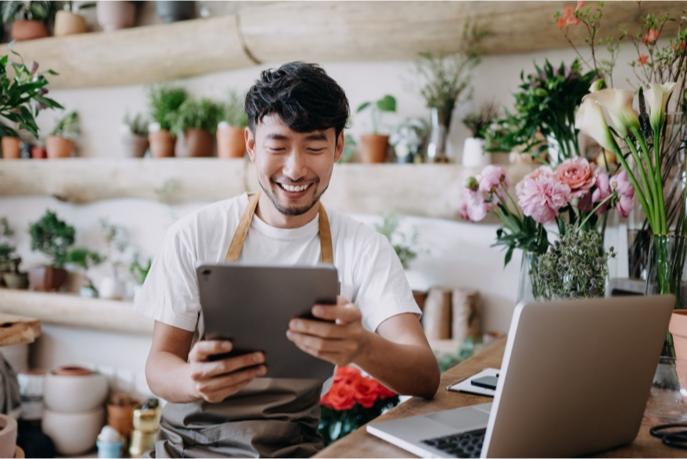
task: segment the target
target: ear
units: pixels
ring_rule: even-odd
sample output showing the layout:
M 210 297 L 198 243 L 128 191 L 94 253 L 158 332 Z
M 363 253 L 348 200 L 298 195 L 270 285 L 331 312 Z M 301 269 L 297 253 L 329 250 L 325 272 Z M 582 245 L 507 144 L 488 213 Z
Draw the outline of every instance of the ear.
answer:
M 251 162 L 254 162 L 255 158 L 255 137 L 253 133 L 247 126 L 244 130 L 244 135 L 246 150 Z
M 335 153 L 335 162 L 339 160 L 343 152 L 345 140 L 344 131 L 342 130 L 339 134 L 337 139 Z

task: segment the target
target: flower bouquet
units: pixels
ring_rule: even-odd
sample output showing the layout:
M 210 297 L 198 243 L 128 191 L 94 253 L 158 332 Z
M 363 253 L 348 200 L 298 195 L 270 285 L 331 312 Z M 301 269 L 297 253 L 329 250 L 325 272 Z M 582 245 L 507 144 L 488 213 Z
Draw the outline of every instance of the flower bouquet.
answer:
M 398 394 L 390 390 L 373 378 L 362 375 L 360 371 L 353 367 L 337 367 L 332 386 L 328 392 L 321 398 L 321 417 L 318 429 L 323 437 L 326 445 L 338 440 L 397 404 L 399 400 Z

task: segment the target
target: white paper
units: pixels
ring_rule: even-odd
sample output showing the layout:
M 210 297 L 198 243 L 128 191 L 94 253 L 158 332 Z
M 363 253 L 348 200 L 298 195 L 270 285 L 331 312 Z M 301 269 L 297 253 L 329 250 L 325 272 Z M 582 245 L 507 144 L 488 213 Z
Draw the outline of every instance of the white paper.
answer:
M 493 397 L 495 394 L 495 390 L 490 389 L 477 386 L 470 383 L 474 379 L 489 376 L 497 376 L 501 370 L 494 368 L 486 368 L 479 372 L 447 387 L 448 391 L 462 392 Z

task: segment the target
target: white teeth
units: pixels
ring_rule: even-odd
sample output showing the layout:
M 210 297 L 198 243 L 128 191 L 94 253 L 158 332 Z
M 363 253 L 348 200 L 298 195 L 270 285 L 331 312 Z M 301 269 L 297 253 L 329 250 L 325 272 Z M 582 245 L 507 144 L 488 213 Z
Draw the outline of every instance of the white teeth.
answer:
M 288 185 L 284 184 L 280 184 L 281 187 L 290 192 L 299 192 L 303 191 L 308 188 L 309 185 L 295 186 Z

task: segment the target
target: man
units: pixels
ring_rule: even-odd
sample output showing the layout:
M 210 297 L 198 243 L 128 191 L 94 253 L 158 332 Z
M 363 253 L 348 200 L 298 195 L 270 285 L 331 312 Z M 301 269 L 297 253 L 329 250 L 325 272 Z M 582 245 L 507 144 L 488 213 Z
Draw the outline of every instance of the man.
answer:
M 343 130 L 349 115 L 348 101 L 342 88 L 317 65 L 295 62 L 264 72 L 246 96 L 245 107 L 250 122 L 245 134 L 247 152 L 257 171 L 261 192 L 251 196 L 244 195 L 207 206 L 175 223 L 168 231 L 161 255 L 156 259 L 136 304 L 141 311 L 155 319 L 154 335 L 146 367 L 147 380 L 154 393 L 168 401 L 163 414 L 161 439 L 156 446 L 155 455 L 310 456 L 323 447 L 317 431 L 321 382 L 260 378 L 266 374 L 264 355 L 252 354 L 211 362 L 209 356 L 231 350 L 231 342 L 204 341 L 195 269 L 199 264 L 232 261 L 259 264 L 313 265 L 322 262 L 336 265 L 342 289 L 336 306 L 313 306 L 312 315 L 335 323 L 294 318 L 285 334 L 302 351 L 337 365 L 356 365 L 399 393 L 432 398 L 440 381 L 437 364 L 421 328 L 418 310 L 396 254 L 386 239 L 361 223 L 335 213 L 328 215 L 319 200 L 329 183 L 334 165 L 344 148 Z

